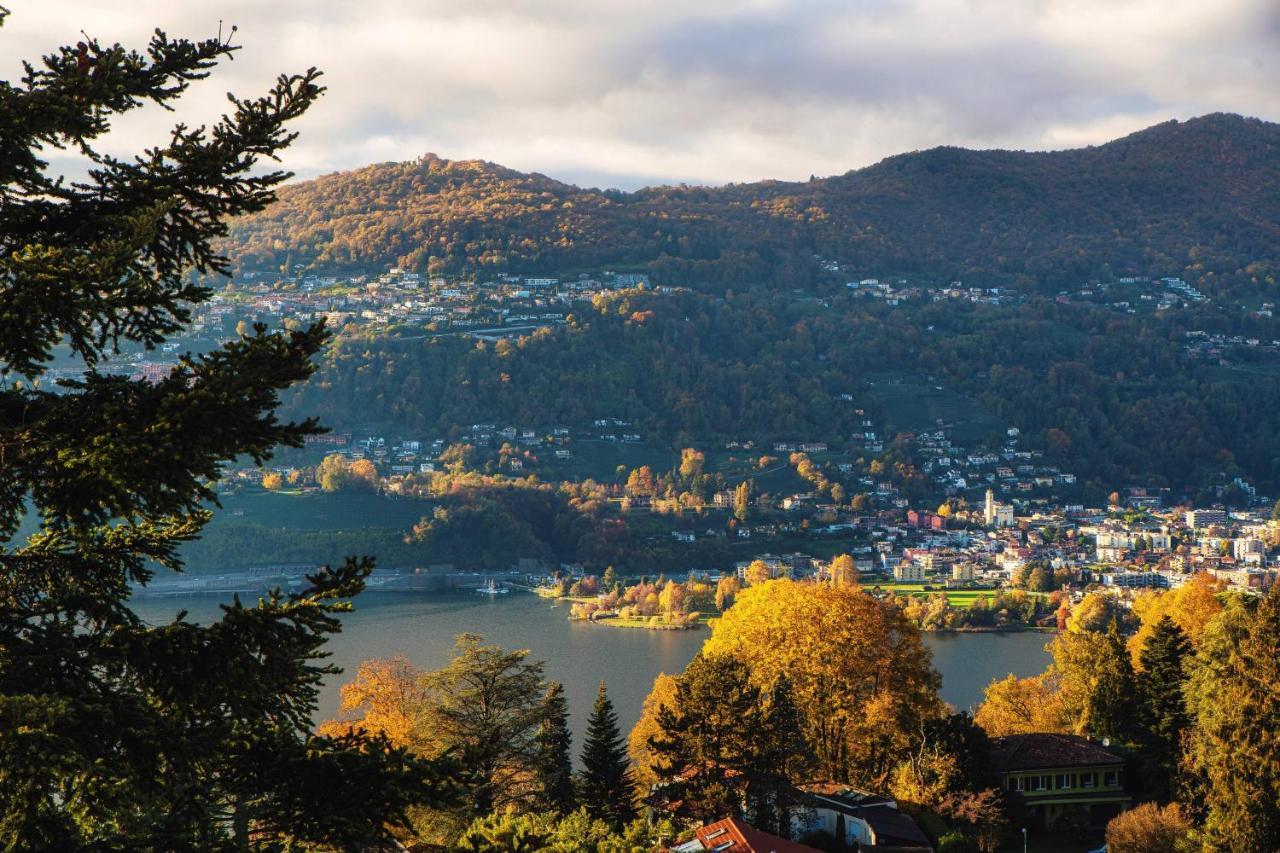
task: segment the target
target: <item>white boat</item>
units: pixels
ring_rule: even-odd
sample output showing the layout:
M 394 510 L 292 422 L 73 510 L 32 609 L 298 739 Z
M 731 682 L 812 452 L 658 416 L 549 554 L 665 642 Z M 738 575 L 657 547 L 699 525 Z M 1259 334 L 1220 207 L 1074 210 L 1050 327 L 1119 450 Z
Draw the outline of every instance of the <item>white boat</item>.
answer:
M 493 579 L 490 579 L 486 585 L 476 589 L 476 592 L 484 594 L 494 595 L 499 594 L 505 594 L 510 591 L 504 587 L 498 587 Z

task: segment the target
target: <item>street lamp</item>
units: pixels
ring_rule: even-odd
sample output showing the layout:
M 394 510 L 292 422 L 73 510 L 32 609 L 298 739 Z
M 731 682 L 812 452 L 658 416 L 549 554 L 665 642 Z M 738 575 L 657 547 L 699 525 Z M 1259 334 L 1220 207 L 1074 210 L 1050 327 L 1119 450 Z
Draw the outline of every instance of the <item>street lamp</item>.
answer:
M 1023 837 L 1024 847 L 1024 853 L 1027 853 L 1027 828 L 1022 826 L 1021 831 Z

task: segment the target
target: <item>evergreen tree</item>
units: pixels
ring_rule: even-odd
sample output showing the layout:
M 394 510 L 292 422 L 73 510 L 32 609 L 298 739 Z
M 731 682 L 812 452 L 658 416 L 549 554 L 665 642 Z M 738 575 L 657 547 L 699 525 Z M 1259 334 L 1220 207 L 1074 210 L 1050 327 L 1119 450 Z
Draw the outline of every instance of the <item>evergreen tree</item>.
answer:
M 796 705 L 790 679 L 784 674 L 777 680 L 770 693 L 757 743 L 756 753 L 747 770 L 748 790 L 754 816 L 761 828 L 789 838 L 791 834 L 791 817 L 798 801 L 794 783 L 807 777 L 813 763 L 813 755 L 803 732 L 803 719 Z
M 677 680 L 674 707 L 663 707 L 657 716 L 660 735 L 651 739 L 650 748 L 658 761 L 653 768 L 659 780 L 651 801 L 685 819 L 706 822 L 726 813 L 742 814 L 747 801 L 748 775 L 757 769 L 756 739 L 761 737 L 765 719 L 759 689 L 750 683 L 748 667 L 728 655 L 697 655 Z
M 583 770 L 579 778 L 579 801 L 593 817 L 604 820 L 615 826 L 620 826 L 635 818 L 635 787 L 630 772 L 625 743 L 619 730 L 616 714 L 607 693 L 606 684 L 602 681 L 590 716 L 582 753 Z
M 264 209 L 287 174 L 257 168 L 293 141 L 285 125 L 303 114 L 321 93 L 316 70 L 281 78 L 263 99 L 231 99 L 230 112 L 211 128 L 177 125 L 164 142 L 129 160 L 94 150 L 115 119 L 146 105 L 167 107 L 238 48 L 221 37 L 194 42 L 155 34 L 143 53 L 87 38 L 28 67 L 20 83 L 0 82 L 0 517 L 0 845 L 8 849 L 223 849 L 244 845 L 367 848 L 383 845 L 411 803 L 448 801 L 452 762 L 423 763 L 378 737 L 315 737 L 310 723 L 326 666 L 323 646 L 373 567 L 366 559 L 319 571 L 298 594 L 271 593 L 250 608 L 235 600 L 217 620 L 148 626 L 127 607 L 132 586 L 183 566 L 177 551 L 207 524 L 221 466 L 242 457 L 261 465 L 276 445 L 300 446 L 316 421 L 280 422 L 275 415 L 279 392 L 308 376 L 327 335 L 322 326 L 273 334 L 258 324 L 213 353 L 182 358 L 169 376 L 152 384 L 99 370 L 122 342 L 153 348 L 181 329 L 213 291 L 201 283 L 230 269 L 214 245 L 231 217 Z M 39 156 L 50 149 L 75 149 L 91 166 L 81 182 L 63 182 Z M 84 367 L 84 376 L 55 390 L 40 382 L 57 347 L 63 347 Z M 41 529 L 21 541 L 18 524 L 31 509 Z
M 563 687 L 559 682 L 553 682 L 548 685 L 542 704 L 543 718 L 536 738 L 537 750 L 537 773 L 539 789 L 538 799 L 540 808 L 565 813 L 573 810 L 575 806 L 575 794 L 572 775 L 571 738 L 568 723 L 569 713 Z
M 1096 737 L 1122 741 L 1127 740 L 1133 733 L 1135 702 L 1135 680 L 1131 659 L 1117 623 L 1113 618 L 1103 640 L 1098 664 L 1093 673 L 1093 686 L 1086 705 L 1085 718 L 1088 731 Z
M 1142 735 L 1143 767 L 1147 792 L 1154 799 L 1167 803 L 1174 795 L 1183 735 L 1189 724 L 1183 692 L 1187 677 L 1185 662 L 1191 651 L 1191 646 L 1184 632 L 1166 614 L 1157 624 L 1140 653 L 1141 672 L 1137 678 L 1137 693 L 1139 698 Z

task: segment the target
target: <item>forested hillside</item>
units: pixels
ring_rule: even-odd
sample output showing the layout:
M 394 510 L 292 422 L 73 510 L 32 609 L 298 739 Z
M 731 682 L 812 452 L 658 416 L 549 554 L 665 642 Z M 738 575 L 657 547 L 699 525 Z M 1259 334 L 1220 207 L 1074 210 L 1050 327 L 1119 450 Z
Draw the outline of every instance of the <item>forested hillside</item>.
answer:
M 942 148 L 896 156 L 844 175 L 795 183 L 769 181 L 720 187 L 657 187 L 631 193 L 587 189 L 477 161 L 448 161 L 429 155 L 415 162 L 382 164 L 292 185 L 269 210 L 240 219 L 233 227 L 228 251 L 244 270 L 292 267 L 347 271 L 398 265 L 433 273 L 484 270 L 560 273 L 579 268 L 625 267 L 649 270 L 669 283 L 728 285 L 762 284 L 803 285 L 822 275 L 816 257 L 840 262 L 849 273 L 1005 285 L 1052 291 L 1091 276 L 1138 274 L 1182 275 L 1212 293 L 1231 288 L 1273 290 L 1280 259 L 1280 125 L 1223 114 L 1162 124 L 1098 147 L 1043 153 Z
M 1280 409 L 1280 375 L 1273 366 L 1225 368 L 1190 359 L 1182 347 L 1187 330 L 1203 328 L 1239 334 L 1274 336 L 1272 319 L 1186 312 L 1144 318 L 1106 308 L 1041 299 L 1016 307 L 945 303 L 893 306 L 842 296 L 823 300 L 759 290 L 719 297 L 688 291 L 666 294 L 632 291 L 599 298 L 574 315 L 565 327 L 494 345 L 465 338 L 345 334 L 327 351 L 317 375 L 286 403 L 286 412 L 318 415 L 325 424 L 342 429 L 376 424 L 407 432 L 459 436 L 475 421 L 583 427 L 599 417 L 625 418 L 649 438 L 678 447 L 719 439 L 842 441 L 859 429 L 858 407 L 879 424 L 884 422 L 865 380 L 876 370 L 911 371 L 971 395 L 1002 423 L 1020 426 L 1026 439 L 1092 482 L 1198 486 L 1243 473 L 1268 488 L 1280 482 L 1280 426 L 1265 414 Z

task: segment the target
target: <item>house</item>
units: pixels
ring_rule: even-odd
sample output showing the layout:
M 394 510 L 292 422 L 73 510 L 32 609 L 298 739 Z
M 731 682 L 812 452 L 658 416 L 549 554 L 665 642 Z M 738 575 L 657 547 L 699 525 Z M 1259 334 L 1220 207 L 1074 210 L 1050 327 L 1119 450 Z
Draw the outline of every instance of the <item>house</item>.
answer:
M 754 829 L 739 819 L 731 817 L 701 827 L 696 830 L 694 839 L 667 849 L 671 853 L 700 853 L 707 850 L 716 853 L 820 853 L 817 849 Z
M 1131 800 L 1124 788 L 1124 759 L 1110 751 L 1105 744 L 1074 735 L 1046 733 L 1032 733 L 995 738 L 992 744 L 992 767 L 999 775 L 1002 789 L 1022 798 L 1038 829 L 1052 829 L 1065 823 L 1071 823 L 1074 815 L 1084 815 L 1091 826 L 1102 826 L 1129 806 Z
M 930 853 L 933 849 L 926 836 L 911 817 L 898 810 L 896 801 L 891 798 L 860 791 L 837 783 L 821 783 L 804 786 L 798 831 L 799 836 L 823 831 L 851 848 L 896 853 Z

